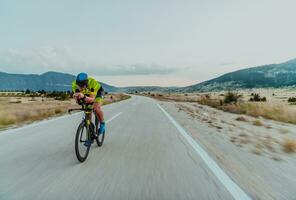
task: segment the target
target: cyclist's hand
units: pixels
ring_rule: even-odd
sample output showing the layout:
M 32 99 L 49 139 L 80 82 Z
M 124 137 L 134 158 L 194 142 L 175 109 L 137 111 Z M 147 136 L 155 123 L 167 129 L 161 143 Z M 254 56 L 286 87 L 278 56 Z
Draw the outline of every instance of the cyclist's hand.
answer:
M 84 98 L 84 94 L 83 94 L 79 92 L 77 94 L 76 92 L 73 96 L 76 101 L 80 101 L 79 100 Z
M 73 97 L 77 102 L 78 99 L 78 95 L 79 93 L 78 92 L 74 94 Z
M 94 102 L 94 98 L 88 97 L 85 98 L 85 103 L 90 104 Z

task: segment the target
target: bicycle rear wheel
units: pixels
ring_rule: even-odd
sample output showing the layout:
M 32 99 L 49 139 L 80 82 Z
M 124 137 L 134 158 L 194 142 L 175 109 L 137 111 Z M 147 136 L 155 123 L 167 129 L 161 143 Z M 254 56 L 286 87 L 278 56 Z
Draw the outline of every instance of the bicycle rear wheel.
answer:
M 92 145 L 86 145 L 87 141 L 90 140 L 89 128 L 86 125 L 84 121 L 82 122 L 81 122 L 77 130 L 76 136 L 75 139 L 75 151 L 77 158 L 80 162 L 84 162 L 86 159 L 89 153 L 90 147 Z

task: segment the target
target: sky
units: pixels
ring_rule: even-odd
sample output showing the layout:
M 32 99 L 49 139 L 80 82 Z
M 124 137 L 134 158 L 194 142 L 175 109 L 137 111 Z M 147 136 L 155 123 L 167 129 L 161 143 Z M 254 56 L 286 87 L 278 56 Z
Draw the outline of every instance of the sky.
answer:
M 244 68 L 267 64 L 284 62 L 296 58 L 296 28 L 295 24 L 296 14 L 296 0 L 290 0 L 148 0 L 58 0 L 0 0 L 0 71 L 12 73 L 40 74 L 49 71 L 56 71 L 76 74 L 82 71 L 87 73 L 100 81 L 117 86 L 153 85 L 166 86 L 185 86 L 204 81 L 229 72 Z

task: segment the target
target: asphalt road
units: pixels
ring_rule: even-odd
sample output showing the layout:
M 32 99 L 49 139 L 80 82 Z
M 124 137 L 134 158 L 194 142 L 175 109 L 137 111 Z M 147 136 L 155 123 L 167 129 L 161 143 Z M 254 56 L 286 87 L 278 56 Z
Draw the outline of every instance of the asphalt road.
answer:
M 82 115 L 77 114 L 31 125 L 26 127 L 0 133 L 0 199 L 11 200 L 17 200 L 48 199 L 52 200 L 61 199 L 66 200 L 129 199 L 139 200 L 144 199 L 165 199 L 169 200 L 178 199 L 222 199 L 229 200 L 238 198 L 241 193 L 235 194 L 236 191 L 231 191 L 229 180 L 219 173 L 215 173 L 215 166 L 211 168 L 209 163 L 197 151 L 189 141 L 181 134 L 182 130 L 175 125 L 153 99 L 136 96 L 129 100 L 109 105 L 104 107 L 105 116 L 108 121 L 105 142 L 102 148 L 93 145 L 88 158 L 86 162 L 81 164 L 76 159 L 74 149 L 74 136 Z

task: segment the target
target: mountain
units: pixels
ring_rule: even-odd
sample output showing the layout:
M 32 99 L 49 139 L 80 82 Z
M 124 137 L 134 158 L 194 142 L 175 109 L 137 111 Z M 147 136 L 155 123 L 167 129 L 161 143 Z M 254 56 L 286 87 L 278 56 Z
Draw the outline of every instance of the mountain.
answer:
M 172 91 L 177 89 L 177 87 L 168 87 L 152 86 L 131 86 L 129 87 L 124 87 L 120 88 L 119 87 L 120 91 L 129 93 L 142 92 L 167 92 Z
M 210 91 L 231 90 L 236 89 L 257 88 L 272 87 L 276 88 L 296 85 L 296 58 L 287 62 L 276 64 L 265 65 L 231 72 L 210 80 L 197 84 L 185 87 L 166 87 L 150 86 L 128 87 L 122 87 L 120 88 L 101 83 L 105 90 L 109 92 L 183 92 L 197 92 Z M 55 72 L 47 72 L 41 75 L 31 74 L 26 75 L 22 74 L 11 74 L 0 72 L 0 90 L 24 90 L 29 89 L 35 91 L 41 90 L 43 89 L 47 91 L 65 91 L 70 90 L 72 81 L 75 80 L 75 76 L 70 74 Z
M 240 70 L 234 72 L 228 73 L 216 78 L 194 85 L 178 89 L 174 91 L 185 92 L 210 91 L 229 90 L 235 89 L 254 88 L 261 88 L 272 87 L 276 88 L 281 87 L 292 86 L 296 85 L 296 59 L 295 59 L 279 64 L 274 64 L 266 65 Z
M 39 75 L 33 74 L 12 74 L 1 72 L 0 73 L 0 79 L 1 81 L 0 86 L 0 90 L 25 90 L 27 89 L 35 91 L 41 90 L 50 91 L 66 91 L 71 90 L 71 86 L 72 82 L 76 77 L 73 75 L 64 73 L 54 72 L 47 72 L 43 74 Z M 104 83 L 101 83 L 101 84 L 105 90 L 105 91 L 112 92 L 119 90 L 116 87 L 108 85 Z

